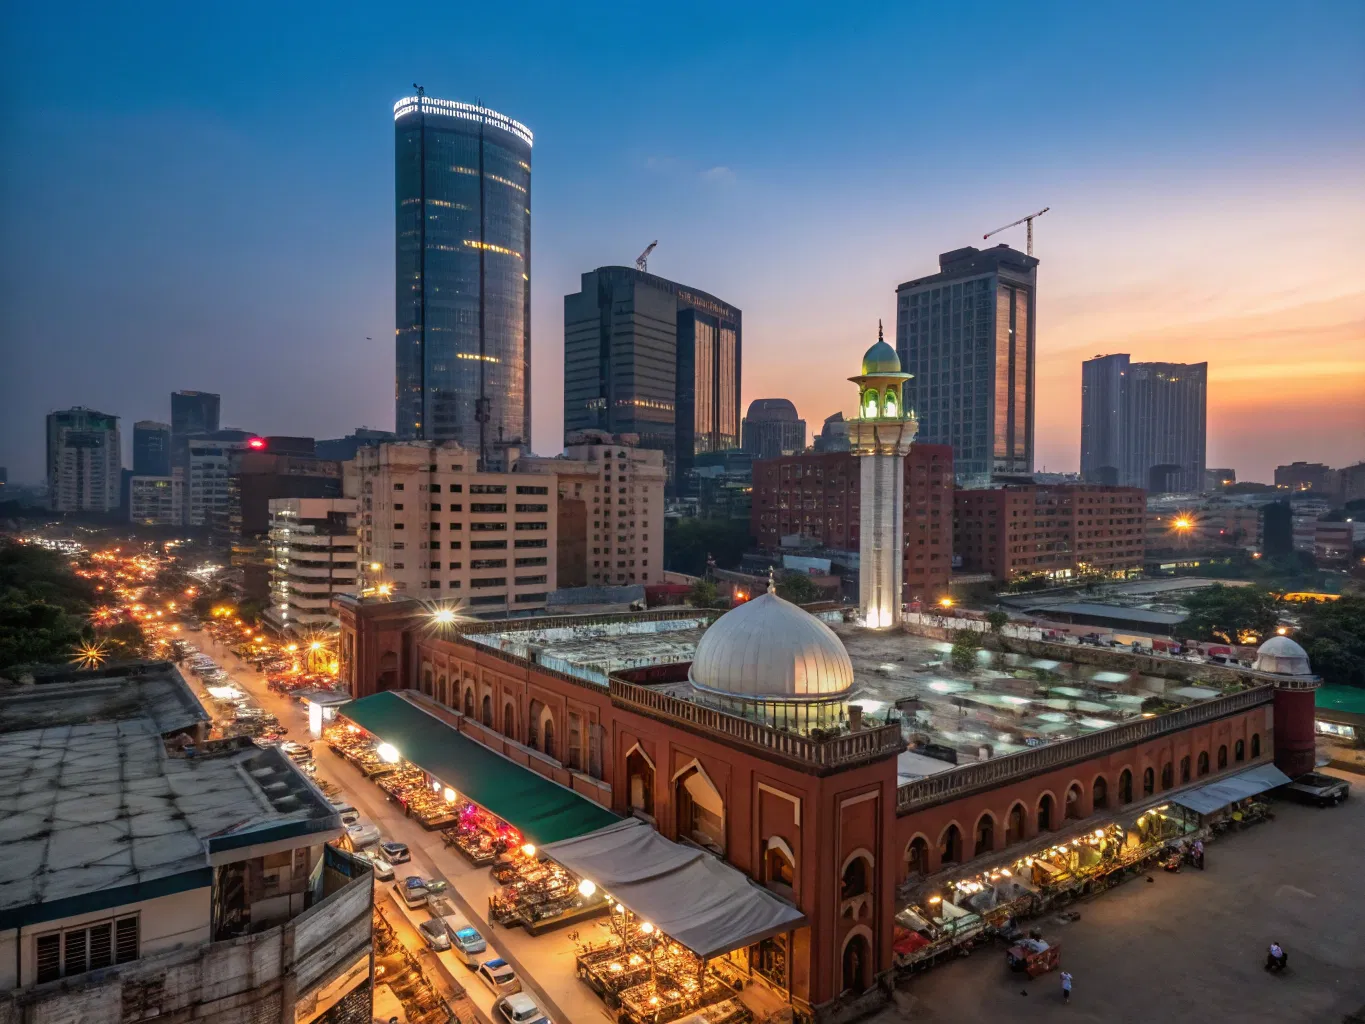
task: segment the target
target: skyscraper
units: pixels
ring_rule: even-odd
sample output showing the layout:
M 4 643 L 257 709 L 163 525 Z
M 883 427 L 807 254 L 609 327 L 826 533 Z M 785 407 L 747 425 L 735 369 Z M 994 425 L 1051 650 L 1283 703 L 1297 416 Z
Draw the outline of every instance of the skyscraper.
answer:
M 742 448 L 756 458 L 767 459 L 779 457 L 784 454 L 798 454 L 806 448 L 806 423 L 799 416 L 791 400 L 779 399 L 756 399 L 752 401 L 742 422 Z
M 1139 487 L 1151 492 L 1199 492 L 1205 484 L 1207 363 L 1132 363 L 1127 354 L 1112 354 L 1085 361 L 1082 366 L 1082 408 L 1081 473 L 1087 482 Z
M 603 267 L 582 275 L 580 292 L 565 296 L 564 432 L 588 429 L 639 435 L 641 447 L 664 451 L 670 492 L 676 493 L 691 487 L 690 472 L 696 454 L 738 448 L 740 441 L 740 395 L 742 352 L 742 311 L 710 295 L 633 268 Z
M 62 512 L 108 512 L 119 508 L 121 477 L 121 447 L 117 417 L 82 407 L 50 413 L 47 417 L 47 472 L 49 509 Z
M 503 465 L 506 447 L 530 445 L 531 132 L 518 121 L 480 106 L 428 97 L 419 93 L 395 104 L 396 262 L 396 427 L 399 438 L 457 442 L 477 454 L 485 469 Z
M 171 433 L 181 437 L 215 432 L 220 429 L 220 395 L 196 391 L 178 391 L 171 394 Z
M 169 477 L 170 473 L 171 438 L 171 427 L 167 424 L 155 421 L 138 421 L 134 423 L 133 446 L 133 474 L 143 476 Z
M 940 273 L 907 282 L 897 288 L 897 350 L 904 370 L 914 375 L 909 389 L 919 422 L 919 442 L 953 445 L 955 471 L 964 483 L 986 483 L 994 476 L 1031 474 L 1033 466 L 1036 323 L 1036 258 L 1001 245 L 984 251 L 968 247 L 939 255 Z

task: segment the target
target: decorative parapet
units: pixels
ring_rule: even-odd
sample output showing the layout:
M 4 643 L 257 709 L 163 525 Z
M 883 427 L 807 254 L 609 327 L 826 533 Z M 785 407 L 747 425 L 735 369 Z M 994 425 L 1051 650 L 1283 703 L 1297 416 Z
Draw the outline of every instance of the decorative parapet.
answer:
M 899 723 L 819 739 L 781 730 L 704 705 L 613 678 L 608 685 L 613 704 L 624 709 L 667 721 L 720 740 L 751 748 L 761 756 L 784 761 L 801 770 L 817 774 L 824 774 L 855 765 L 895 756 L 906 747 Z
M 900 785 L 898 789 L 897 814 L 905 814 L 1120 750 L 1175 732 L 1273 702 L 1274 686 L 1265 685 L 1197 704 L 1172 712 L 1119 725 L 1080 737 L 963 766 Z

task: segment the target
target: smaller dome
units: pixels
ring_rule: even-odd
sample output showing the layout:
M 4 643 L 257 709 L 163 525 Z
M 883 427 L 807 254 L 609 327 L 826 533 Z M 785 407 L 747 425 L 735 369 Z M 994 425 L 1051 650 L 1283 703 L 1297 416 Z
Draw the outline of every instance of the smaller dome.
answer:
M 1258 671 L 1286 675 L 1307 676 L 1312 674 L 1307 653 L 1298 643 L 1284 635 L 1277 635 L 1264 642 L 1258 649 L 1254 668 Z
M 884 373 L 901 373 L 901 365 L 898 355 L 892 347 L 883 340 L 879 339 L 865 354 L 862 361 L 862 375 L 870 375 Z

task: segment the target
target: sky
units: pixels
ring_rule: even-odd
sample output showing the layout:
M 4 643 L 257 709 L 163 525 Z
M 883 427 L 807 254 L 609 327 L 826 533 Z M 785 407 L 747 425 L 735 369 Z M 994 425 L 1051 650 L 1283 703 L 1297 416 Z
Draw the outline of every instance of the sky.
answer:
M 405 11 L 376 4 L 9 4 L 0 35 L 0 461 L 14 482 L 42 479 L 45 413 L 78 404 L 121 416 L 126 448 L 136 419 L 168 420 L 172 389 L 220 391 L 224 424 L 266 433 L 337 437 L 360 425 L 393 428 L 393 103 L 420 81 L 430 96 L 484 102 L 534 130 L 532 286 L 533 447 L 552 454 L 562 439 L 562 297 L 597 265 L 627 265 L 655 238 L 650 271 L 717 295 L 744 310 L 743 398 L 790 397 L 814 432 L 828 414 L 854 409 L 852 375 L 881 318 L 893 323 L 896 284 L 935 271 L 938 253 L 980 242 L 984 232 L 1048 205 L 1035 230 L 1038 274 L 1037 469 L 1074 472 L 1079 462 L 1080 362 L 1098 353 L 1129 352 L 1135 360 L 1209 361 L 1208 463 L 1260 481 L 1292 459 L 1342 465 L 1365 459 L 1365 284 L 1359 256 L 1365 206 L 1365 3 L 988 3 L 579 5 L 439 5 Z M 1022 227 L 998 239 L 1024 246 Z

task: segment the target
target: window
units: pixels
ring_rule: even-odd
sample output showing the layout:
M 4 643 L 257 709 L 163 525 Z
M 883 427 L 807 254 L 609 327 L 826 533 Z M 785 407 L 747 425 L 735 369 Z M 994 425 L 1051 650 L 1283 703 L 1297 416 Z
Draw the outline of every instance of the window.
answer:
M 515 577 L 515 585 L 526 585 L 543 584 L 547 582 L 547 575 L 535 575 L 533 576 L 519 576 Z
M 549 525 L 545 522 L 516 522 L 516 531 L 546 531 Z
M 525 557 L 515 559 L 515 566 L 519 568 L 523 567 L 542 566 L 547 565 L 547 557 Z
M 393 484 L 393 490 L 398 491 L 404 490 L 404 484 L 400 482 Z
M 1190 759 L 1188 755 L 1181 759 L 1180 766 L 1180 772 L 1182 784 L 1190 781 Z
M 1207 752 L 1200 752 L 1197 763 L 1197 772 L 1199 776 L 1208 775 L 1210 759 Z
M 548 495 L 548 487 L 519 485 L 516 488 L 516 494 L 521 495 Z
M 471 581 L 471 588 L 478 589 L 485 589 L 495 587 L 506 587 L 506 582 L 505 578 L 476 578 Z
M 470 508 L 471 513 L 482 514 L 506 513 L 507 509 L 506 503 L 471 503 Z
M 549 545 L 546 539 L 516 539 L 514 545 L 517 549 L 527 548 L 545 548 Z
M 497 540 L 472 540 L 470 543 L 470 550 L 505 550 L 507 547 L 507 542 L 504 538 Z M 518 542 L 518 546 L 521 546 L 521 542 Z
M 518 595 L 515 598 L 515 603 L 529 604 L 536 603 L 543 603 L 547 596 L 545 592 L 537 592 Z
M 139 956 L 139 917 L 132 915 L 95 923 L 79 928 L 65 930 L 38 936 L 36 942 L 36 958 L 37 982 L 42 983 L 137 960 Z
M 474 494 L 506 494 L 507 490 L 506 485 L 486 484 L 470 484 L 469 493 Z
M 471 531 L 478 532 L 484 532 L 507 531 L 507 524 L 504 522 L 496 523 L 471 523 L 470 526 Z
M 393 507 L 395 511 L 400 511 L 404 510 L 404 505 L 401 503 L 394 503 Z
M 1239 739 L 1234 743 L 1234 755 L 1235 761 L 1240 762 L 1245 759 L 1245 745 L 1244 741 Z
M 470 569 L 484 569 L 505 568 L 507 563 L 505 558 L 500 559 L 479 559 L 471 560 Z
M 548 504 L 536 504 L 518 503 L 515 507 L 516 513 L 544 513 L 548 511 Z
M 447 490 L 451 493 L 462 493 L 463 489 L 462 484 L 449 484 Z M 455 471 L 459 471 L 460 467 L 456 466 L 452 467 Z
M 1259 734 L 1253 734 L 1251 741 L 1251 757 L 1256 758 L 1260 756 L 1261 752 L 1261 742 Z

